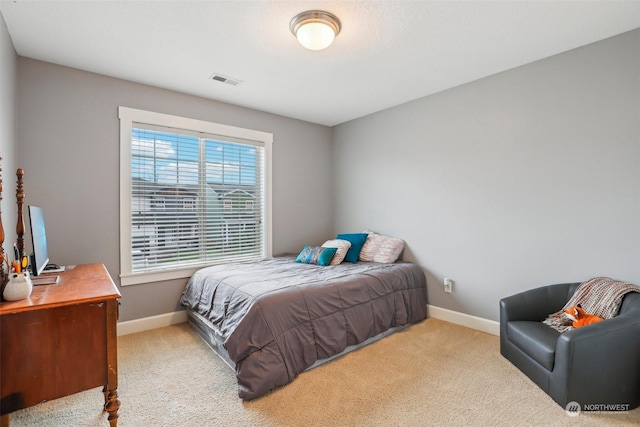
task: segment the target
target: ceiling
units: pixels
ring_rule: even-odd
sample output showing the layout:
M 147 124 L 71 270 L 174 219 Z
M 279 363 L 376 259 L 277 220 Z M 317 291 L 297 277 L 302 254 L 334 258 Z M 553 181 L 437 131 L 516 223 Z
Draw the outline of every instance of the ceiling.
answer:
M 407 0 L 331 1 L 261 1 L 257 0 L 225 1 L 45 1 L 1 0 L 0 8 L 18 55 L 190 94 L 329 126 L 347 121 L 640 27 L 640 1 L 520 1 L 411 1 Z M 331 47 L 323 51 L 307 51 L 299 45 L 289 29 L 289 22 L 298 12 L 319 8 L 334 13 L 342 21 L 342 30 Z M 214 73 L 242 81 L 236 86 L 211 80 Z

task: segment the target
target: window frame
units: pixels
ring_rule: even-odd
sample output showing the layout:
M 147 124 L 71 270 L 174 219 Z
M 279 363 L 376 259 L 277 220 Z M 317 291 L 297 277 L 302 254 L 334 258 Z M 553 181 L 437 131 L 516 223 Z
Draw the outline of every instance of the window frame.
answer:
M 120 125 L 120 277 L 122 286 L 156 282 L 190 277 L 198 269 L 214 264 L 210 262 L 152 272 L 132 272 L 132 256 L 131 209 L 132 202 L 131 165 L 132 130 L 135 122 L 191 132 L 209 134 L 227 138 L 253 141 L 262 145 L 264 149 L 264 167 L 263 171 L 264 197 L 264 210 L 262 218 L 264 226 L 262 256 L 267 257 L 272 257 L 272 152 L 273 134 L 265 132 L 161 113 L 119 106 L 118 113 Z

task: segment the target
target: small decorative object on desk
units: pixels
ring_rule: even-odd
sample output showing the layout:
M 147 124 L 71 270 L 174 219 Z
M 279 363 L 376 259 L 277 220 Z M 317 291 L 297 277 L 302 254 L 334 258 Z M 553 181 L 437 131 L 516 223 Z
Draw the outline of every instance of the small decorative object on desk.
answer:
M 29 272 L 27 271 L 23 271 L 21 272 L 11 272 L 9 275 L 9 280 L 3 292 L 3 296 L 6 301 L 16 301 L 28 298 L 31 294 L 33 287 Z

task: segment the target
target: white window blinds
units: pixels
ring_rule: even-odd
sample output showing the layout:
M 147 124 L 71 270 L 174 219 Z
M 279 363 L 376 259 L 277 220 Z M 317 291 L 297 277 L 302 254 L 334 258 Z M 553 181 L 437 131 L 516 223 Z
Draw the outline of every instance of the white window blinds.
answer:
M 266 154 L 265 143 L 261 141 L 136 121 L 131 121 L 130 132 L 129 183 L 128 187 L 129 201 L 127 244 L 121 244 L 128 254 L 123 271 L 123 276 L 197 267 L 224 262 L 255 259 L 267 256 L 268 251 L 267 232 L 265 221 L 267 217 Z

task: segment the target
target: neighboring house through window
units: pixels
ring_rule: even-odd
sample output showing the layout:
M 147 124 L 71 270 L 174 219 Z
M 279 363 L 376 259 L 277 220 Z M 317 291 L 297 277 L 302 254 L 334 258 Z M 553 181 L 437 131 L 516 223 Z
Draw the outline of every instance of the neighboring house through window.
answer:
M 194 210 L 195 206 L 195 199 L 191 198 L 186 198 L 184 199 L 183 200 L 183 209 L 186 211 L 190 211 Z
M 121 228 L 121 280 L 124 285 L 188 277 L 196 270 L 208 265 L 233 261 L 263 258 L 271 255 L 270 179 L 272 134 L 196 120 L 128 108 L 120 106 L 119 112 L 121 135 Z

